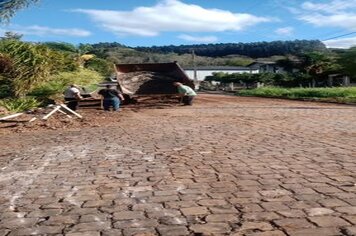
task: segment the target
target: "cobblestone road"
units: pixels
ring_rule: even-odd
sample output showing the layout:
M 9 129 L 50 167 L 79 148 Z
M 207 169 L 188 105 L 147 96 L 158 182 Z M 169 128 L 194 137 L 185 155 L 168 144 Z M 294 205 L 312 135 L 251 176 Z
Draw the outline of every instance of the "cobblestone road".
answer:
M 123 121 L 109 128 L 98 127 L 67 131 L 50 131 L 2 136 L 0 148 L 0 235 L 66 235 L 70 236 L 129 235 L 208 235 L 261 236 L 356 235 L 356 107 L 289 101 L 207 95 L 201 95 L 194 107 L 178 107 L 166 109 L 124 110 Z

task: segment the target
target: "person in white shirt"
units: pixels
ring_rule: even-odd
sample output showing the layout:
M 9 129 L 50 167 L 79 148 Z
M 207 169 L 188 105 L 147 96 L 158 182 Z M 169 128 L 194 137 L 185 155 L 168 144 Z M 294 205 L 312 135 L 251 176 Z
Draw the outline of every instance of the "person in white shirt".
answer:
M 65 100 L 67 105 L 70 109 L 74 111 L 77 110 L 79 101 L 80 100 L 82 99 L 82 95 L 81 97 L 79 87 L 73 84 L 69 87 L 67 88 L 64 94 Z

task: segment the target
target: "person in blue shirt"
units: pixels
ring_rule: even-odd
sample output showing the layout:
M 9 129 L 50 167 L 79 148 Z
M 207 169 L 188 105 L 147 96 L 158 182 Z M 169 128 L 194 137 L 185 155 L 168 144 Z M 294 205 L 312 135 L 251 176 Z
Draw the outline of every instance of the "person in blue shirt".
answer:
M 178 90 L 178 92 L 182 97 L 182 101 L 184 105 L 192 105 L 194 97 L 197 95 L 195 91 L 190 87 L 182 84 L 183 83 L 177 82 L 176 83 L 175 81 L 174 86 L 176 86 Z

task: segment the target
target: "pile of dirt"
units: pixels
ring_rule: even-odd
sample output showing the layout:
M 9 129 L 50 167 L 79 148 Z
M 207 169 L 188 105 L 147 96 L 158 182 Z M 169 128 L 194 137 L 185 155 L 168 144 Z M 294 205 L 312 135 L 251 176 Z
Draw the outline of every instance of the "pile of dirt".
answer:
M 44 130 L 54 130 L 71 129 L 75 129 L 89 127 L 95 127 L 108 126 L 113 125 L 121 120 L 123 116 L 123 112 L 106 112 L 99 110 L 82 110 L 77 112 L 84 117 L 81 119 L 73 116 L 70 118 L 65 115 L 61 113 L 56 113 L 51 116 L 48 120 L 37 119 L 31 123 L 27 122 L 35 116 L 32 114 L 25 114 L 5 122 L 0 122 L 0 134 L 29 132 Z
M 179 80 L 171 75 L 163 73 L 143 71 L 138 72 L 133 72 L 121 74 L 119 79 L 121 87 L 124 93 L 131 94 L 141 95 L 154 94 L 173 94 L 177 93 L 177 90 L 173 83 Z
M 40 108 L 12 119 L 4 122 L 0 122 L 0 134 L 16 133 L 31 132 L 35 131 L 52 130 L 79 129 L 91 127 L 101 127 L 116 126 L 121 120 L 126 119 L 135 113 L 139 113 L 143 109 L 167 109 L 175 107 L 179 104 L 179 98 L 170 96 L 166 97 L 162 96 L 158 98 L 154 97 L 147 97 L 139 99 L 136 104 L 124 105 L 119 112 L 107 112 L 100 109 L 79 109 L 77 112 L 84 118 L 80 119 L 72 114 L 70 119 L 67 115 L 57 112 L 46 120 L 41 119 L 52 110 L 50 109 Z M 38 118 L 32 122 L 28 122 L 35 117 Z

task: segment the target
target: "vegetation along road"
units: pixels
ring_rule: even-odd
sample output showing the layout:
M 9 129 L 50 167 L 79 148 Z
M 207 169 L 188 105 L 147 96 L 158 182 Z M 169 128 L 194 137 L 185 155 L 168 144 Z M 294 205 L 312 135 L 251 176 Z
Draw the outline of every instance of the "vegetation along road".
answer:
M 74 130 L 40 131 L 30 133 L 3 135 L 0 149 L 0 235 L 191 235 L 244 235 L 255 236 L 356 235 L 356 146 L 356 110 L 353 106 L 216 95 L 200 95 L 193 107 L 176 106 L 164 109 L 143 109 L 138 112 L 129 108 L 124 109 L 119 123 L 112 123 L 111 127 L 90 127 Z

